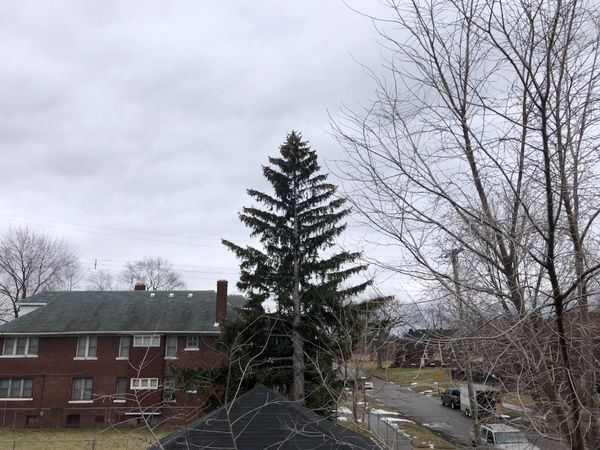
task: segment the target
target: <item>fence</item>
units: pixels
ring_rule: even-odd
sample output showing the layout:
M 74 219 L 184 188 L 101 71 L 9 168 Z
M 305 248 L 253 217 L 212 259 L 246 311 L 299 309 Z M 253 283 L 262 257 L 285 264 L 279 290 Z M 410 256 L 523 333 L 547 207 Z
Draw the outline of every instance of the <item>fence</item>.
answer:
M 369 410 L 369 417 L 368 426 L 370 432 L 378 436 L 381 441 L 384 442 L 388 450 L 412 450 L 413 448 L 410 440 L 398 426 L 396 421 L 401 420 L 398 416 L 388 413 L 380 413 L 376 411 Z

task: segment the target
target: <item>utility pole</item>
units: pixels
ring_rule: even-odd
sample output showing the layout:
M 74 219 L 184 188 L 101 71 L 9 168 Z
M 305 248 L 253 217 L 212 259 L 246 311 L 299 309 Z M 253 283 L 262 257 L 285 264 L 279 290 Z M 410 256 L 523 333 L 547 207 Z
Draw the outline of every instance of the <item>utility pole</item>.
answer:
M 469 399 L 469 407 L 471 415 L 473 419 L 473 432 L 475 441 L 479 446 L 480 436 L 480 424 L 478 415 L 479 411 L 476 395 L 476 393 L 473 382 L 471 356 L 471 350 L 469 345 L 465 344 L 467 346 L 466 359 L 466 374 Z M 459 264 L 458 256 L 461 251 L 462 253 L 462 248 L 455 248 L 450 251 L 450 255 L 453 269 L 453 280 L 456 298 L 458 306 L 460 324 L 461 328 L 464 326 L 464 305 L 461 290 L 459 270 Z M 466 347 L 461 345 L 462 348 Z

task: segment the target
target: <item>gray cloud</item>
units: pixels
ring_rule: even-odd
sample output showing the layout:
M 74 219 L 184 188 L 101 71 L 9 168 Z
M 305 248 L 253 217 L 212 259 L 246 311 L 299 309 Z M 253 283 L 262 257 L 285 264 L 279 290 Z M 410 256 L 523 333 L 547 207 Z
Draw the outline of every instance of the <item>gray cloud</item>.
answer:
M 245 242 L 248 233 L 237 221 L 237 213 L 247 201 L 246 187 L 266 188 L 260 169 L 292 128 L 302 131 L 324 159 L 342 157 L 338 145 L 329 137 L 327 109 L 335 110 L 342 102 L 352 104 L 368 98 L 373 87 L 350 55 L 370 65 L 380 59 L 370 22 L 351 11 L 341 2 L 237 1 L 221 2 L 146 1 L 36 2 L 7 1 L 0 4 L 0 57 L 4 62 L 0 77 L 0 149 L 4 170 L 0 195 L 0 226 L 27 223 L 75 243 L 88 267 L 96 258 L 107 261 L 105 268 L 116 271 L 124 261 L 149 255 L 160 255 L 191 271 L 183 273 L 190 288 L 212 288 L 217 278 L 235 279 L 237 263 L 218 243 L 221 236 Z M 140 230 L 164 235 L 125 233 L 114 229 Z

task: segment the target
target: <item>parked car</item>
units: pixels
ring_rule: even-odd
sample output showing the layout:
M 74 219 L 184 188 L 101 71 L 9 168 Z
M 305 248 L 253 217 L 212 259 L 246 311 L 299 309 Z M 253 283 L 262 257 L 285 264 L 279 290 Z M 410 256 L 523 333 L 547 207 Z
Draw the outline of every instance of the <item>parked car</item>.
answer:
M 460 390 L 456 388 L 449 388 L 444 391 L 441 395 L 442 406 L 448 405 L 453 409 L 460 408 Z
M 473 387 L 478 407 L 478 415 L 480 419 L 494 414 L 496 407 L 496 401 L 500 391 L 497 387 L 486 385 L 474 384 Z M 460 385 L 460 408 L 467 417 L 472 417 L 472 412 L 470 408 L 469 394 L 467 385 Z
M 374 385 L 371 379 L 363 376 L 361 379 L 362 382 L 365 390 L 372 390 L 374 389 Z
M 521 430 L 505 424 L 497 423 L 481 425 L 479 442 L 476 441 L 471 431 L 472 446 L 478 448 L 490 448 L 508 450 L 541 450 L 530 442 Z

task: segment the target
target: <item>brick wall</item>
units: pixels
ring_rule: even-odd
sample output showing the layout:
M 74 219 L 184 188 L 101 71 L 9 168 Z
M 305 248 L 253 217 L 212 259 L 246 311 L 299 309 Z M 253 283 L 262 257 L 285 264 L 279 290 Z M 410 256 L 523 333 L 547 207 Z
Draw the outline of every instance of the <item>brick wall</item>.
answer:
M 160 347 L 134 347 L 131 336 L 129 360 L 118 360 L 120 336 L 97 336 L 96 360 L 76 360 L 77 336 L 39 337 L 38 357 L 0 357 L 0 379 L 33 378 L 32 400 L 0 400 L 0 427 L 26 427 L 27 416 L 39 417 L 30 421 L 38 426 L 47 427 L 66 426 L 68 415 L 79 415 L 79 426 L 103 426 L 109 423 L 116 423 L 128 419 L 134 424 L 137 418 L 126 414 L 146 408 L 161 413 L 160 421 L 170 416 L 172 423 L 182 423 L 201 415 L 201 399 L 195 394 L 178 391 L 175 395 L 175 403 L 162 404 L 162 389 L 133 391 L 128 389 L 126 403 L 114 402 L 117 377 L 127 377 L 129 386 L 130 378 L 158 378 L 161 386 L 165 378 L 172 376 L 168 366 L 172 360 L 165 359 L 165 336 L 160 336 Z M 198 351 L 185 351 L 187 336 L 178 336 L 176 364 L 188 366 L 209 366 L 222 360 L 222 356 L 214 348 L 216 336 L 200 336 Z M 73 378 L 93 378 L 93 403 L 71 403 Z M 4 339 L 0 337 L 0 351 L 3 347 Z

